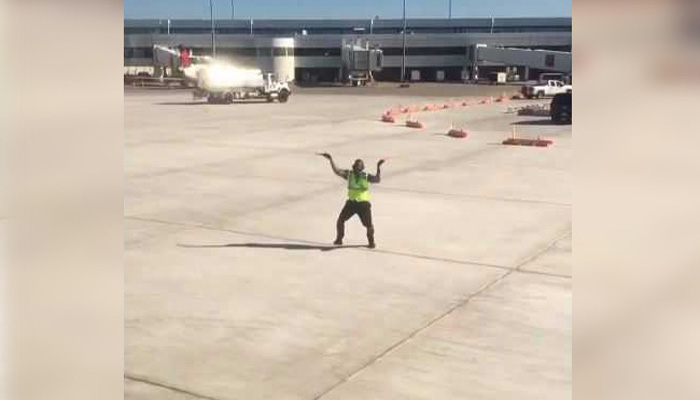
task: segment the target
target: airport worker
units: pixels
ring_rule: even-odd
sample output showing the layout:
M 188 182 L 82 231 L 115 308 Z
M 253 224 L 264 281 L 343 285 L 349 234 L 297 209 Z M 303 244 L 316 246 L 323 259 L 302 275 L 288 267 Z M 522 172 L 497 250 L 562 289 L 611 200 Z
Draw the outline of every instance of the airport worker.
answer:
M 327 153 L 321 153 L 320 155 L 329 160 L 333 171 L 336 175 L 347 181 L 348 194 L 348 198 L 338 217 L 336 225 L 336 237 L 334 244 L 339 246 L 343 244 L 343 240 L 345 232 L 345 222 L 357 214 L 367 231 L 368 247 L 372 249 L 376 247 L 374 236 L 374 227 L 372 221 L 372 216 L 369 192 L 370 183 L 380 183 L 381 179 L 381 166 L 384 164 L 385 160 L 378 161 L 376 175 L 369 174 L 364 171 L 365 168 L 363 160 L 357 159 L 354 163 L 351 170 L 339 169 L 336 165 L 331 155 Z

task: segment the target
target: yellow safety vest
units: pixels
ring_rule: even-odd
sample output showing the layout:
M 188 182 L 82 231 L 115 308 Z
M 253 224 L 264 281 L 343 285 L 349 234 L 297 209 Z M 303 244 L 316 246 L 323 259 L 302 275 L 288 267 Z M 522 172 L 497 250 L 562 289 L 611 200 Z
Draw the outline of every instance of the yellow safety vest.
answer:
M 359 202 L 369 202 L 369 187 L 370 185 L 367 173 L 361 173 L 357 175 L 351 170 L 348 175 L 348 196 L 349 200 Z

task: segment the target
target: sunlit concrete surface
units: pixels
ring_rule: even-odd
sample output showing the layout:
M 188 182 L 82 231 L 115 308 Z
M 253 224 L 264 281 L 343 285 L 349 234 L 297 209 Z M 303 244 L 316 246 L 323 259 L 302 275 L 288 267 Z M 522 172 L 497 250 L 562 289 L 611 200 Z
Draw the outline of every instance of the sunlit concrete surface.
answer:
M 130 400 L 381 399 L 571 399 L 571 175 L 572 127 L 551 124 L 543 117 L 520 117 L 505 110 L 528 102 L 495 103 L 413 115 L 427 126 L 421 131 L 401 125 L 378 122 L 386 108 L 513 93 L 513 88 L 451 85 L 416 85 L 409 89 L 298 89 L 287 104 L 250 102 L 228 106 L 194 102 L 186 91 L 126 90 L 125 307 L 125 397 Z M 345 248 L 333 248 L 335 220 L 345 198 L 345 183 L 333 175 L 327 161 L 314 153 L 328 151 L 346 169 L 355 158 L 363 158 L 372 173 L 379 158 L 387 158 L 381 184 L 372 186 L 372 198 L 378 249 L 367 250 L 364 230 L 357 218 L 348 222 Z M 548 148 L 502 146 L 500 142 L 514 133 L 520 136 L 549 138 L 556 143 Z M 467 140 L 446 137 L 450 125 L 470 131 Z

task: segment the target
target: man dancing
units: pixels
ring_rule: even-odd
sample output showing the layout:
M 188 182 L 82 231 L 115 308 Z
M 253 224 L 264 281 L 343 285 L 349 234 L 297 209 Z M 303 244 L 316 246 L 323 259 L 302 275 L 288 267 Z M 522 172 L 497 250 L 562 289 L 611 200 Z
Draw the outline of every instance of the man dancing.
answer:
M 354 163 L 351 170 L 339 169 L 336 165 L 331 155 L 327 153 L 321 153 L 320 155 L 328 159 L 335 174 L 348 182 L 348 199 L 345 204 L 338 217 L 336 225 L 337 236 L 334 244 L 339 246 L 343 244 L 343 240 L 345 232 L 345 222 L 357 214 L 367 231 L 368 247 L 372 249 L 376 247 L 374 236 L 374 227 L 372 221 L 371 205 L 370 201 L 369 192 L 370 183 L 380 183 L 381 179 L 381 166 L 384 164 L 385 160 L 378 161 L 376 175 L 369 174 L 363 171 L 365 168 L 363 160 L 357 159 Z

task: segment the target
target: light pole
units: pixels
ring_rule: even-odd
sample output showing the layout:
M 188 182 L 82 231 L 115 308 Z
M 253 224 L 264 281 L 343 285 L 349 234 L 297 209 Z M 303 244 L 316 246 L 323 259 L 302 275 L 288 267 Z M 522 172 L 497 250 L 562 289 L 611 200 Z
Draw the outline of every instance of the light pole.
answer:
M 402 84 L 405 80 L 406 70 L 406 32 L 407 28 L 406 11 L 406 0 L 403 0 L 403 27 L 402 42 L 403 40 L 402 49 L 403 47 L 402 54 L 402 58 L 401 79 Z
M 235 18 L 235 9 L 234 0 L 231 0 L 231 20 L 234 20 Z
M 216 58 L 216 49 L 215 32 L 214 11 L 213 4 L 213 0 L 209 0 L 210 4 L 210 10 L 211 26 L 211 30 L 212 52 L 212 57 Z
M 452 0 L 449 0 L 449 4 L 448 19 L 452 19 Z

